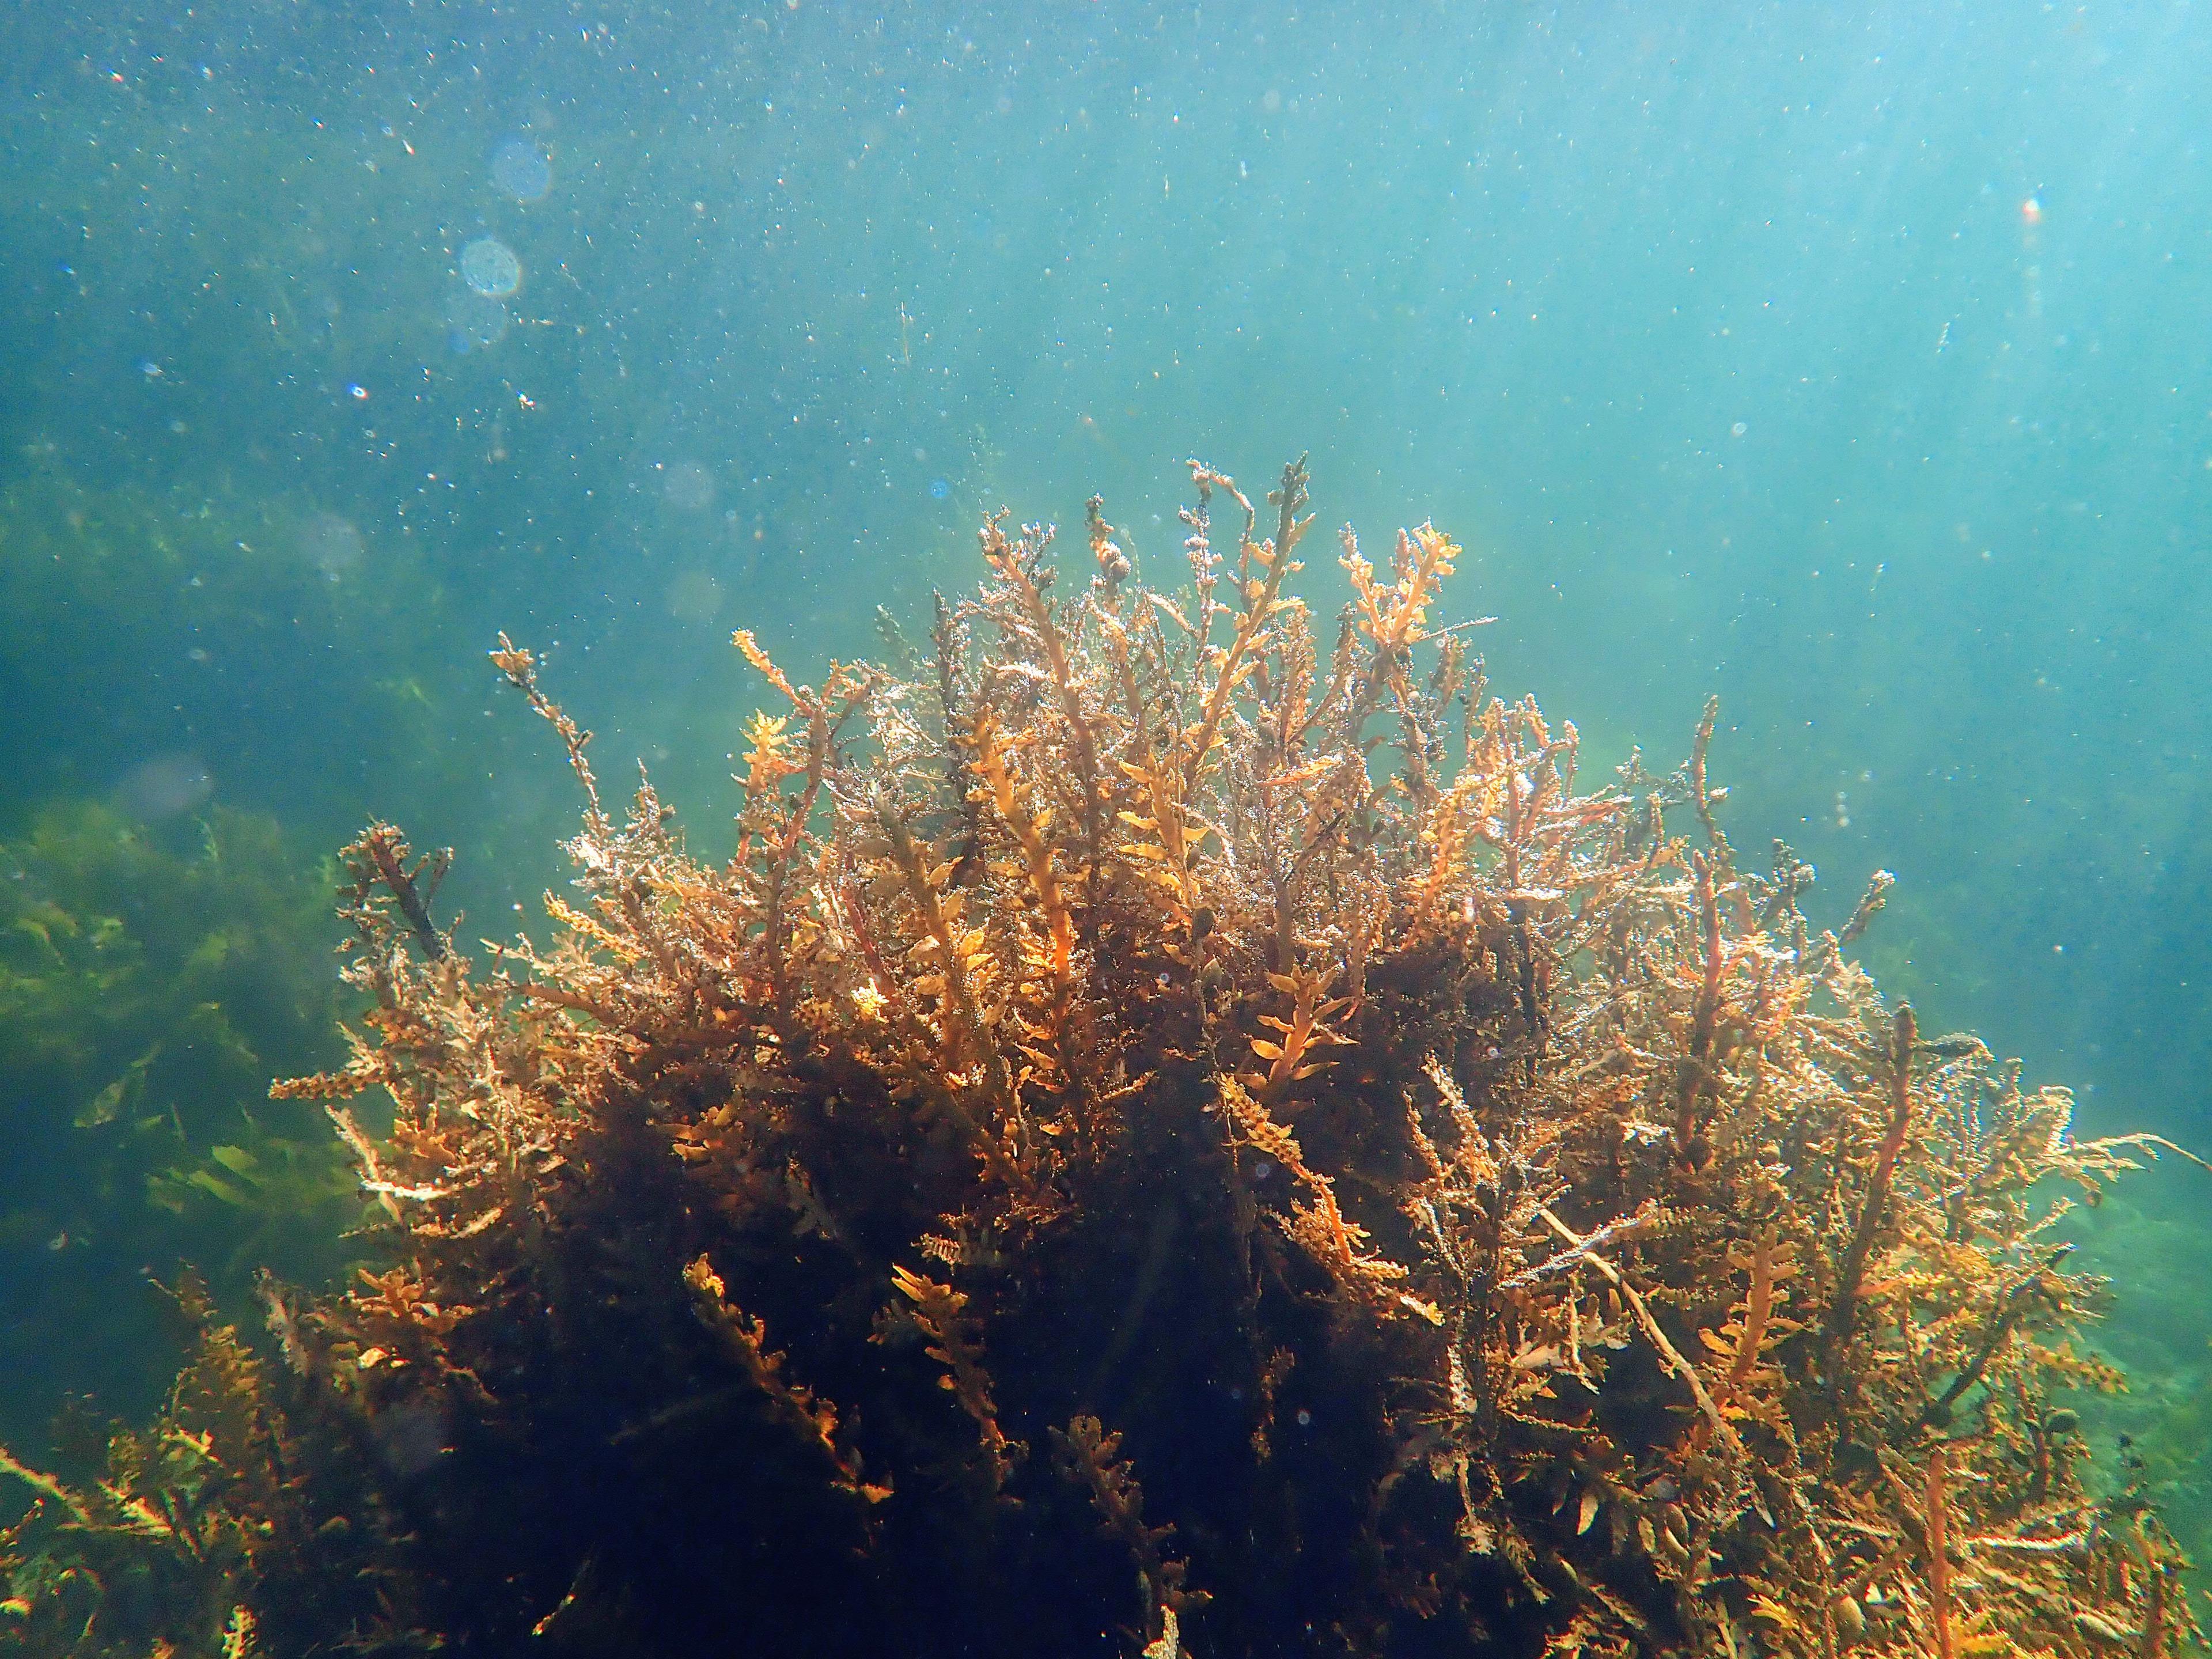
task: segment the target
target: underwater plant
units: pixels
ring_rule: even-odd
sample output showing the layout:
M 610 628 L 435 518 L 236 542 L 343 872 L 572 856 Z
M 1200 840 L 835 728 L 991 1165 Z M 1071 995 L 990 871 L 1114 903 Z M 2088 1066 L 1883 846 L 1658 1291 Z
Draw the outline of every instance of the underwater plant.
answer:
M 100 801 L 51 800 L 22 834 L 0 840 L 0 1119 L 10 1152 L 0 1180 L 0 1279 L 10 1314 L 0 1333 L 0 1364 L 11 1379 L 0 1418 L 11 1435 L 30 1431 L 51 1412 L 62 1376 L 151 1404 L 175 1358 L 145 1353 L 158 1340 L 159 1306 L 139 1291 L 142 1274 L 197 1259 L 226 1292 L 242 1295 L 258 1263 L 305 1278 L 337 1263 L 336 1239 L 362 1206 L 348 1160 L 313 1109 L 265 1099 L 270 1073 L 318 1063 L 334 1050 L 333 1027 L 353 998 L 332 976 L 319 945 L 329 883 L 325 864 L 288 849 L 272 820 L 216 806 L 192 823 L 149 829 Z M 88 1301 L 106 1310 L 100 1322 L 85 1319 Z
M 358 822 L 360 781 L 316 765 L 330 747 L 344 750 L 384 798 L 427 799 L 458 781 L 434 742 L 450 647 L 441 641 L 445 598 L 410 539 L 372 535 L 337 513 L 291 499 L 250 499 L 220 478 L 165 491 L 139 485 L 94 486 L 58 467 L 0 483 L 0 702 L 9 713 L 9 831 L 19 830 L 27 805 L 112 793 L 131 814 L 155 823 L 181 818 L 210 797 L 280 814 L 293 827 L 312 827 L 319 842 Z M 311 705 L 325 712 L 312 732 L 296 716 Z
M 2070 1097 L 1887 1002 L 1850 954 L 1889 885 L 1880 874 L 1842 928 L 1815 932 L 1800 906 L 1814 872 L 1784 845 L 1755 869 L 1719 823 L 1709 706 L 1684 766 L 1581 786 L 1575 728 L 1488 692 L 1463 630 L 1431 619 L 1461 550 L 1430 525 L 1401 532 L 1382 570 L 1343 532 L 1352 605 L 1324 628 L 1291 587 L 1311 520 L 1301 461 L 1259 510 L 1228 477 L 1194 462 L 1186 586 L 1148 589 L 1095 497 L 1071 574 L 1048 526 L 984 523 L 981 587 L 939 605 L 927 645 L 797 684 L 743 631 L 735 641 L 781 700 L 751 723 L 732 857 L 695 859 L 648 781 L 617 816 L 532 654 L 502 638 L 493 663 L 558 735 L 583 795 L 574 898 L 547 894 L 554 936 L 468 949 L 435 919 L 436 859 L 379 823 L 346 850 L 349 976 L 371 1005 L 344 1066 L 276 1089 L 325 1106 L 378 1208 L 386 1265 L 320 1299 L 264 1286 L 276 1358 L 258 1361 L 204 1309 L 200 1353 L 153 1431 L 115 1432 L 104 1479 L 76 1484 L 15 1464 L 36 1496 L 1 1544 L 16 1639 L 31 1653 L 414 1651 L 652 1655 L 787 1647 L 824 1654 L 2170 1655 L 2197 1638 L 2173 1544 L 2145 1504 L 2092 1496 L 2072 1390 L 2117 1382 L 2076 1341 L 2106 1287 L 2068 1266 L 2063 1182 L 2094 1194 L 2166 1143 L 2070 1135 Z M 375 1091 L 393 1105 L 388 1136 L 366 1132 L 348 1103 Z

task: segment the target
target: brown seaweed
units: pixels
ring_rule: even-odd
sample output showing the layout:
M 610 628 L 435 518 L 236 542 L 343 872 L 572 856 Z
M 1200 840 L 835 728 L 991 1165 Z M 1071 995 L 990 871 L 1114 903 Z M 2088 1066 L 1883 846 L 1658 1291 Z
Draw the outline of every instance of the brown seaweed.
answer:
M 1901 1656 L 2172 1654 L 2195 1639 L 2175 1547 L 2138 1498 L 2094 1496 L 2065 1394 L 2117 1381 L 2079 1342 L 2106 1287 L 2070 1269 L 2057 1230 L 2069 1201 L 2166 1148 L 2153 1136 L 2075 1139 L 2069 1098 L 1966 1040 L 1927 1043 L 1848 953 L 1890 878 L 1832 933 L 1803 915 L 1808 866 L 1746 867 L 1717 819 L 1709 708 L 1682 770 L 1581 786 L 1575 727 L 1486 692 L 1463 633 L 1431 621 L 1461 550 L 1429 525 L 1400 533 L 1383 571 L 1341 536 L 1353 602 L 1326 641 L 1291 581 L 1310 518 L 1303 462 L 1272 493 L 1273 534 L 1230 477 L 1194 462 L 1187 587 L 1149 589 L 1094 499 L 1081 571 L 1055 562 L 1050 527 L 986 522 L 981 587 L 939 606 L 931 661 L 793 683 L 748 633 L 735 641 L 780 700 L 750 723 L 732 858 L 695 858 L 648 782 L 617 820 L 531 653 L 502 639 L 494 663 L 556 728 L 586 798 L 574 897 L 547 896 L 552 936 L 467 951 L 429 919 L 430 880 L 382 824 L 349 850 L 350 976 L 373 1002 L 346 1066 L 277 1090 L 327 1103 L 388 1223 L 388 1271 L 277 1321 L 287 1367 L 226 1358 L 95 1490 L 33 1474 L 33 1513 L 5 1536 L 13 1619 L 33 1652 L 147 1652 L 106 1576 L 69 1577 L 69 1547 L 174 1554 L 191 1471 L 148 1461 L 236 1416 L 286 1425 L 226 1452 L 225 1547 L 161 1626 L 173 1651 L 407 1648 L 653 1655 L 791 1643 L 812 1652 Z M 365 1133 L 343 1102 L 388 1097 L 389 1133 Z M 1216 498 L 1243 517 L 1217 547 Z

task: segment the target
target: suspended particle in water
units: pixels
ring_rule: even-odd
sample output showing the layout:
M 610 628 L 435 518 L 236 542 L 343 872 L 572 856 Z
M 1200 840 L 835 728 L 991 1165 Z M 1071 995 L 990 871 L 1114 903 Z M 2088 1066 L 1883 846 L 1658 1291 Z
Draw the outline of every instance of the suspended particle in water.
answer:
M 695 461 L 681 460 L 655 464 L 662 475 L 661 487 L 664 498 L 671 507 L 684 512 L 701 512 L 713 506 L 717 494 L 716 481 L 707 467 Z
M 1730 429 L 1731 436 L 1741 438 L 1747 433 L 1747 423 L 1740 420 L 1732 424 Z
M 940 477 L 933 480 L 928 487 L 928 492 L 933 500 L 942 501 L 947 499 L 951 492 L 948 481 Z
M 196 755 L 179 751 L 157 755 L 138 763 L 119 780 L 115 789 L 118 804 L 129 813 L 146 820 L 175 817 L 204 803 L 213 793 L 213 781 L 206 766 Z
M 515 202 L 527 204 L 541 201 L 549 192 L 551 182 L 550 161 L 533 142 L 517 135 L 501 140 L 494 150 L 489 169 L 495 189 Z
M 311 516 L 301 531 L 300 549 L 309 562 L 331 580 L 338 580 L 361 563 L 366 550 L 365 537 L 355 524 L 336 513 L 322 509 Z
M 522 275 L 520 261 L 511 248 L 495 238 L 483 237 L 468 243 L 462 251 L 459 261 L 460 272 L 468 287 L 477 294 L 489 298 L 503 299 L 514 294 L 520 287 Z
M 712 624 L 722 607 L 724 594 L 720 582 L 706 571 L 696 569 L 679 574 L 670 585 L 665 598 L 669 614 L 681 623 L 701 625 Z
M 507 333 L 511 319 L 506 303 L 465 289 L 451 294 L 444 311 L 448 347 L 457 356 L 496 344 Z

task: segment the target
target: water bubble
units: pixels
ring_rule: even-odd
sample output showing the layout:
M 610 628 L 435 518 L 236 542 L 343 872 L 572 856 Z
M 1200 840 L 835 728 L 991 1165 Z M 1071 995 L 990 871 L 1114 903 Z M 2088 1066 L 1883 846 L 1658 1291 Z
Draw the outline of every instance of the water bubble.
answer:
M 951 493 L 951 487 L 945 479 L 939 477 L 933 480 L 928 487 L 928 492 L 933 499 L 940 501 L 948 498 Z
M 494 150 L 490 167 L 492 181 L 500 192 L 519 203 L 533 203 L 543 199 L 550 191 L 551 179 L 549 160 L 533 142 L 519 136 L 512 136 L 501 142 Z
M 708 470 L 699 463 L 686 460 L 661 464 L 663 496 L 670 506 L 684 511 L 702 511 L 712 506 L 716 495 L 716 483 Z
M 507 332 L 512 319 L 504 302 L 465 289 L 450 294 L 444 310 L 449 349 L 457 356 L 496 344 Z
M 479 295 L 502 300 L 518 291 L 522 274 L 520 261 L 511 248 L 497 239 L 486 236 L 470 242 L 463 248 L 459 260 L 459 270 L 469 288 Z
M 134 767 L 118 781 L 116 793 L 118 804 L 135 816 L 149 819 L 171 817 L 200 805 L 212 794 L 213 781 L 204 763 L 196 756 L 183 751 L 156 755 Z
M 339 514 L 325 510 L 313 514 L 301 532 L 300 550 L 308 562 L 331 580 L 337 580 L 361 563 L 366 550 L 365 538 L 356 526 Z
M 1740 438 L 1745 435 L 1747 431 L 1747 423 L 1740 420 L 1734 422 L 1730 428 L 1731 435 Z

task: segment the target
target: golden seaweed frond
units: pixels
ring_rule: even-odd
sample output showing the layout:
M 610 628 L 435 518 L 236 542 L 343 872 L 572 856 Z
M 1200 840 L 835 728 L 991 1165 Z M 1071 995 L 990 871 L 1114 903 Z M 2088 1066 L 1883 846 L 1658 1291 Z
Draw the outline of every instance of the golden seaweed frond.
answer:
M 1122 856 L 1136 860 L 1139 878 L 1148 881 L 1166 895 L 1175 924 L 1188 928 L 1200 905 L 1201 884 L 1196 860 L 1200 845 L 1212 831 L 1196 820 L 1187 806 L 1184 775 L 1166 754 L 1149 754 L 1139 762 L 1122 761 L 1121 769 L 1137 786 L 1143 811 L 1123 809 L 1118 816 L 1139 837 L 1115 848 Z
M 1435 602 L 1443 581 L 1454 574 L 1454 562 L 1462 550 L 1427 524 L 1398 532 L 1390 581 L 1376 582 L 1372 563 L 1359 554 L 1356 540 L 1347 532 L 1341 562 L 1351 581 L 1364 632 L 1379 649 L 1395 653 L 1422 640 L 1429 606 Z
M 1780 1390 L 1785 1378 L 1773 1361 L 1776 1346 L 1803 1328 L 1781 1314 L 1788 1295 L 1788 1280 L 1798 1272 L 1794 1249 L 1771 1224 L 1744 1248 L 1730 1254 L 1730 1262 L 1746 1274 L 1746 1288 L 1741 1309 L 1720 1329 L 1701 1331 L 1700 1336 L 1718 1371 L 1713 1389 L 1717 1406 L 1731 1419 L 1757 1418 L 1779 1431 L 1784 1426 Z
M 1045 969 L 1055 1000 L 1065 996 L 1072 982 L 1073 928 L 1052 852 L 1044 837 L 1051 826 L 1050 807 L 1030 808 L 1026 792 L 1009 769 L 1007 748 L 995 722 L 988 712 L 978 719 L 972 743 L 971 766 L 988 789 L 1000 817 L 1021 851 L 1024 869 L 1041 911 L 1048 946 L 1034 964 Z
M 811 696 L 803 696 L 760 646 L 755 635 L 750 629 L 739 629 L 733 633 L 732 641 L 756 670 L 769 681 L 802 713 L 811 712 Z
M 1290 974 L 1268 974 L 1267 981 L 1276 990 L 1292 997 L 1291 1017 L 1287 1021 L 1270 1013 L 1258 1016 L 1258 1023 L 1279 1033 L 1279 1042 L 1255 1037 L 1248 1040 L 1254 1054 L 1270 1064 L 1267 1074 L 1246 1073 L 1238 1079 L 1261 1100 L 1271 1103 L 1279 1100 L 1290 1085 L 1317 1075 L 1331 1063 L 1327 1059 L 1309 1059 L 1313 1051 L 1332 1045 L 1352 1046 L 1352 1041 L 1327 1022 L 1350 1006 L 1350 997 L 1328 998 L 1328 977 L 1306 968 Z
M 1408 1272 L 1402 1265 L 1364 1249 L 1368 1230 L 1346 1217 L 1338 1201 L 1332 1179 L 1310 1169 L 1293 1133 L 1270 1115 L 1266 1105 L 1235 1078 L 1217 1079 L 1221 1109 L 1240 1141 L 1272 1159 L 1312 1197 L 1293 1201 L 1281 1222 L 1286 1233 L 1327 1267 L 1346 1293 L 1390 1316 L 1410 1312 L 1436 1324 L 1442 1317 L 1433 1304 L 1400 1288 Z
M 994 1491 L 1002 1489 L 1014 1465 L 1027 1453 L 1024 1443 L 1007 1438 L 1000 1425 L 975 1318 L 969 1312 L 967 1294 L 895 1264 L 891 1269 L 894 1286 L 911 1304 L 909 1315 L 928 1340 L 927 1354 L 946 1370 L 939 1386 L 952 1393 L 976 1425 Z
M 786 1355 L 768 1346 L 765 1324 L 734 1304 L 728 1299 L 725 1282 L 703 1255 L 685 1267 L 683 1278 L 693 1294 L 699 1317 L 716 1332 L 756 1389 L 769 1401 L 778 1419 L 801 1440 L 811 1444 L 835 1470 L 835 1485 L 871 1505 L 890 1496 L 890 1486 L 865 1480 L 858 1452 L 842 1440 L 839 1415 L 834 1404 L 786 1376 Z
M 1136 1563 L 1145 1598 L 1146 1654 L 1176 1651 L 1179 1615 L 1210 1601 L 1208 1593 L 1187 1587 L 1187 1563 L 1166 1553 L 1164 1547 L 1176 1531 L 1172 1523 L 1147 1524 L 1143 1516 L 1143 1490 L 1120 1452 L 1122 1437 L 1119 1431 L 1107 1431 L 1097 1416 L 1079 1413 L 1071 1418 L 1066 1431 L 1050 1431 L 1066 1474 L 1083 1484 L 1100 1519 L 1100 1531 L 1121 1540 Z
M 221 1651 L 224 1659 L 251 1659 L 258 1650 L 256 1642 L 257 1621 L 251 1609 L 243 1603 L 233 1608 L 222 1633 Z

